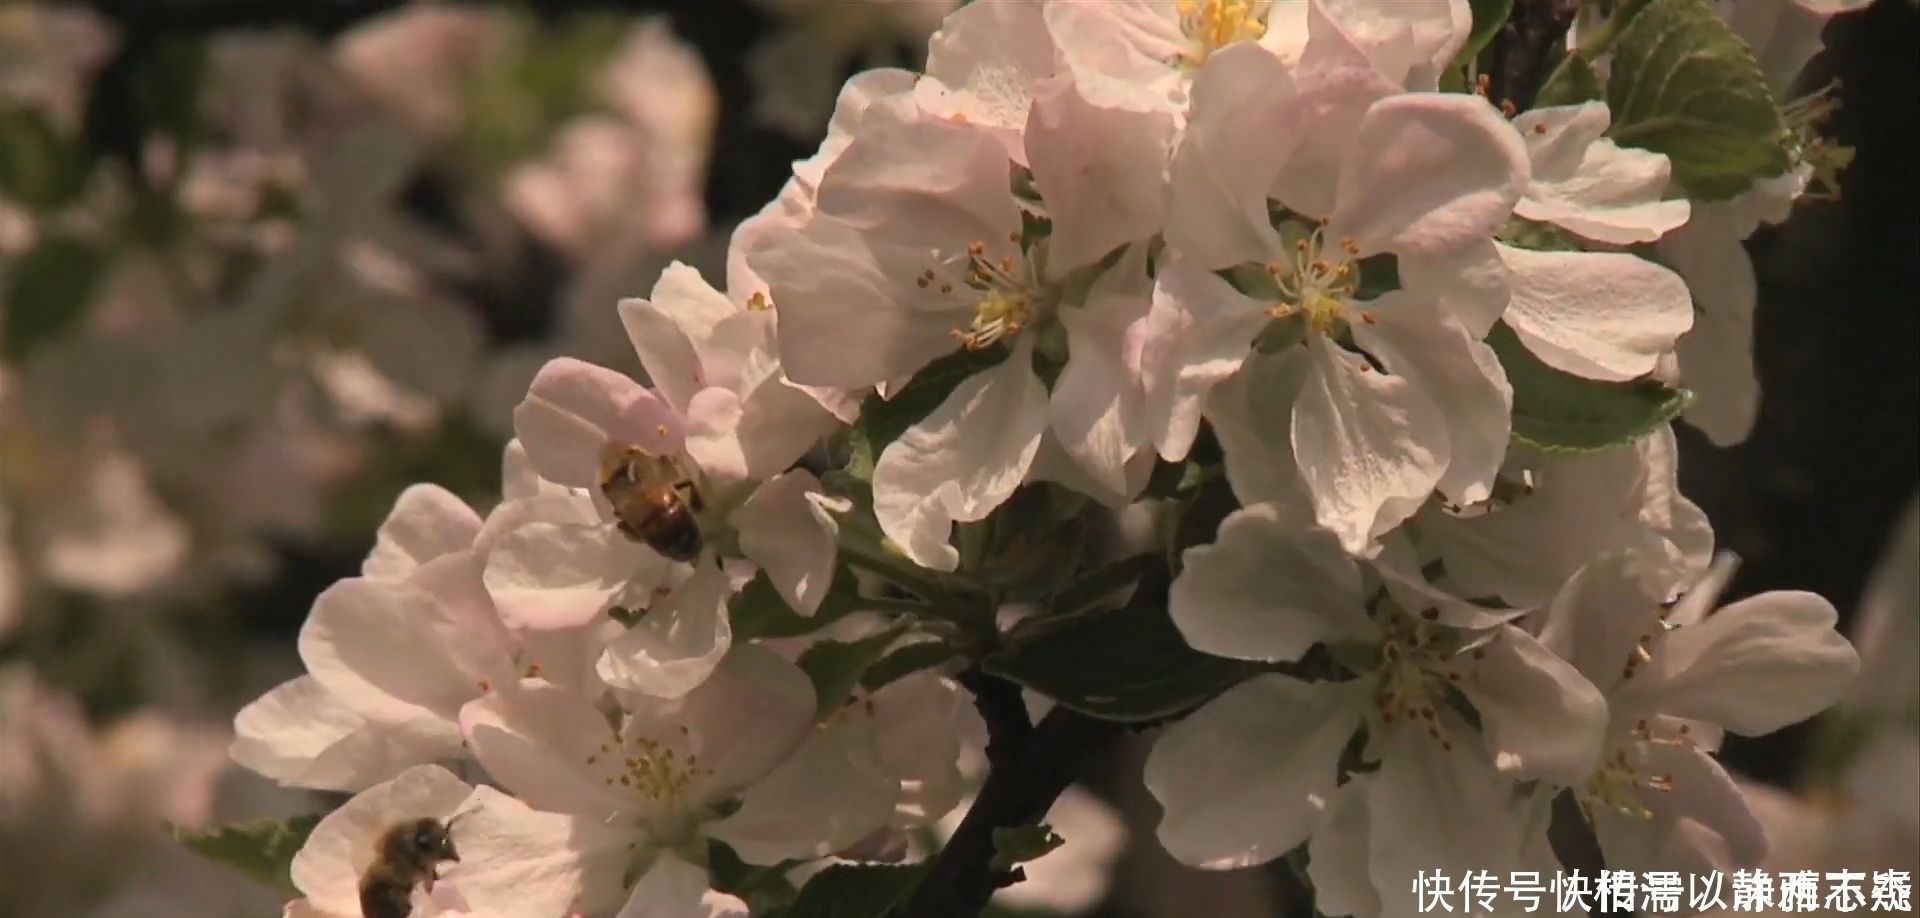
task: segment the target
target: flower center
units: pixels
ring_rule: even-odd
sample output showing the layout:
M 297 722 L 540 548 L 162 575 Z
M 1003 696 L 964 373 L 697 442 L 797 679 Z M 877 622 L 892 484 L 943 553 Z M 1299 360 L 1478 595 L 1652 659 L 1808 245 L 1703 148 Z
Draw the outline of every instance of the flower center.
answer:
M 1781 108 L 1790 146 L 1794 149 L 1797 161 L 1812 168 L 1812 184 L 1819 188 L 1818 196 L 1838 199 L 1839 173 L 1851 162 L 1854 152 L 1852 148 L 1827 143 L 1820 133 L 1826 123 L 1841 106 L 1838 96 L 1839 80 L 1786 104 Z
M 1187 69 L 1197 69 L 1215 52 L 1226 46 L 1243 40 L 1258 39 L 1266 33 L 1266 16 L 1271 0 L 1178 0 L 1176 8 L 1182 33 L 1189 39 L 1190 47 L 1179 55 L 1174 64 Z
M 1444 634 L 1426 624 L 1394 613 L 1386 622 L 1387 634 L 1380 648 L 1380 667 L 1375 673 L 1374 705 L 1382 726 L 1390 726 L 1400 720 L 1423 725 L 1428 734 L 1446 750 L 1451 750 L 1452 744 L 1441 722 L 1437 706 L 1447 693 L 1447 684 L 1477 680 L 1478 673 L 1456 664 L 1464 652 L 1474 660 L 1484 659 L 1485 651 L 1477 648 L 1467 651 L 1459 649 L 1451 632 Z
M 1324 334 L 1336 333 L 1346 320 L 1345 307 L 1359 289 L 1355 262 L 1360 250 L 1357 241 L 1347 235 L 1339 238 L 1337 249 L 1330 251 L 1326 244 L 1325 224 L 1321 224 L 1309 237 L 1295 242 L 1293 260 L 1271 262 L 1265 266 L 1280 291 L 1280 300 L 1265 311 L 1270 318 L 1283 318 L 1298 312 L 1304 315 L 1311 330 Z M 1360 310 L 1357 315 L 1369 325 L 1377 321 L 1370 311 Z
M 1674 786 L 1671 775 L 1645 772 L 1647 748 L 1651 745 L 1689 746 L 1688 728 L 1682 725 L 1676 737 L 1657 736 L 1647 721 L 1641 719 L 1581 789 L 1580 804 L 1591 820 L 1592 808 L 1597 805 L 1636 819 L 1649 820 L 1655 814 L 1643 803 L 1642 791 L 1649 790 L 1661 794 L 1670 793 Z
M 960 284 L 944 279 L 933 269 L 927 269 L 915 280 L 918 287 L 971 301 L 974 317 L 969 327 L 951 331 L 967 350 L 981 350 L 1017 334 L 1034 322 L 1037 310 L 1036 292 L 1038 286 L 1027 258 L 1009 254 L 994 258 L 983 241 L 975 241 L 968 246 L 966 274 Z M 1008 237 L 1018 245 L 1022 237 L 1017 231 Z
M 714 774 L 713 770 L 702 765 L 694 753 L 679 750 L 685 743 L 667 743 L 651 737 L 642 737 L 630 741 L 623 747 L 608 742 L 584 759 L 585 763 L 609 787 L 619 786 L 637 797 L 638 807 L 656 836 L 674 835 L 671 824 L 677 824 L 682 814 L 692 809 L 697 787 Z M 681 727 L 683 739 L 687 729 Z

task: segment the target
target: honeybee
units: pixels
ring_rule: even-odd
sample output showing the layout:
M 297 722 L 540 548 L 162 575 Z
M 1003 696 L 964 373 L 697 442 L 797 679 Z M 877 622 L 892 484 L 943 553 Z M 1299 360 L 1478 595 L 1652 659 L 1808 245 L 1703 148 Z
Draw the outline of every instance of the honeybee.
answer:
M 359 900 L 363 918 L 407 918 L 413 912 L 412 893 L 417 885 L 431 893 L 439 864 L 443 862 L 459 862 L 459 857 L 452 840 L 450 824 L 428 816 L 396 823 L 381 834 L 376 843 L 376 859 L 362 875 L 359 886 Z
M 676 561 L 691 562 L 698 556 L 704 541 L 696 516 L 704 508 L 700 495 L 680 464 L 672 458 L 653 454 L 637 446 L 610 443 L 602 450 L 598 478 L 602 492 L 611 504 L 621 532 L 634 541 L 643 543 L 663 556 Z

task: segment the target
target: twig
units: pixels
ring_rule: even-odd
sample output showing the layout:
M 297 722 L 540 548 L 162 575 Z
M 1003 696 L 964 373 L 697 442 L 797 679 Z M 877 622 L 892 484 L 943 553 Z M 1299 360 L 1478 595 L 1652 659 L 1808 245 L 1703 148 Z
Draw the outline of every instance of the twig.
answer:
M 989 716 L 990 760 L 996 745 L 1004 749 L 962 823 L 931 866 L 910 900 L 892 913 L 892 918 L 974 918 L 987 906 L 994 891 L 1016 881 L 1019 872 L 993 870 L 994 830 L 1033 824 L 1043 818 L 1055 800 L 1078 775 L 1082 764 L 1109 744 L 1123 727 L 1057 706 L 1022 738 L 1006 719 L 995 737 L 993 724 L 1003 700 L 981 703 L 983 716 Z M 1005 743 L 1018 743 L 1017 748 L 1005 747 Z M 1019 723 L 1026 721 L 1023 707 Z

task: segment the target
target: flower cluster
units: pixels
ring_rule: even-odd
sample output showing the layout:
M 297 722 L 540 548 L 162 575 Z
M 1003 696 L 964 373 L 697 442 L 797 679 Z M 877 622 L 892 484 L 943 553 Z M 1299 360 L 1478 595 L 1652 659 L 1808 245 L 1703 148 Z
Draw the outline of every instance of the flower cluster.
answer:
M 734 862 L 785 872 L 818 860 L 890 862 L 965 798 L 961 759 L 986 744 L 998 780 L 1033 739 L 986 695 L 1023 685 L 1073 716 L 1158 727 L 1144 782 L 1163 808 L 1157 840 L 1180 861 L 1207 869 L 1247 866 L 1302 852 L 1320 913 L 1368 917 L 1416 912 L 1419 874 L 1560 870 L 1546 832 L 1563 793 L 1614 871 L 1729 871 L 1761 864 L 1768 840 L 1715 753 L 1725 734 L 1765 735 L 1839 700 L 1860 664 L 1824 598 L 1781 591 L 1720 603 L 1731 562 L 1714 562 L 1712 529 L 1677 487 L 1672 422 L 1714 372 L 1687 349 L 1737 349 L 1660 247 L 1715 207 L 1815 163 L 1742 40 L 1703 0 L 1618 4 L 1542 87 L 1497 87 L 1469 65 L 1496 30 L 1465 0 L 1087 2 L 965 4 L 930 39 L 924 73 L 871 69 L 842 87 L 825 141 L 772 203 L 733 232 L 723 279 L 677 264 L 616 313 L 650 384 L 576 358 L 545 362 L 515 410 L 500 503 L 484 513 L 429 484 L 403 494 L 360 573 L 320 596 L 299 638 L 307 671 L 241 712 L 234 758 L 287 785 L 354 792 L 292 859 L 296 914 L 352 918 L 382 829 L 415 818 L 448 822 L 461 857 L 415 891 L 417 909 L 472 916 L 748 915 L 756 894 L 831 902 L 848 883 L 915 883 L 920 875 L 827 868 L 798 890 L 746 889 Z M 999 851 L 993 872 L 1046 851 L 1043 834 Z M 1697 46 L 1719 69 L 1697 73 L 1660 43 Z M 982 743 L 967 692 L 977 692 L 992 742 Z

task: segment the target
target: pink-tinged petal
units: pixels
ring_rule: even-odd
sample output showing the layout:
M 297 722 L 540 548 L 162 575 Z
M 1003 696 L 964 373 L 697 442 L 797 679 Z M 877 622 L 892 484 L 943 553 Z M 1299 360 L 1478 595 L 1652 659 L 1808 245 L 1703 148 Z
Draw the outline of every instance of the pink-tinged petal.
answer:
M 958 552 L 947 543 L 954 523 L 981 520 L 1013 494 L 1030 468 L 1048 422 L 1048 393 L 1031 366 L 1032 343 L 1025 336 L 1004 362 L 962 381 L 939 407 L 883 449 L 874 472 L 875 512 L 882 529 L 917 565 L 951 571 L 959 564 Z
M 1297 348 L 1274 354 L 1252 354 L 1237 372 L 1213 389 L 1206 400 L 1206 413 L 1223 453 L 1227 481 L 1242 504 L 1270 503 L 1282 508 L 1311 511 L 1311 498 L 1296 461 L 1290 428 L 1293 408 L 1311 364 L 1307 355 Z
M 1165 810 L 1156 834 L 1166 850 L 1182 863 L 1209 869 L 1228 869 L 1264 863 L 1282 856 L 1309 836 L 1317 814 L 1335 791 L 1340 756 L 1360 723 L 1369 698 L 1362 683 L 1303 682 L 1281 675 L 1260 675 L 1224 693 L 1192 715 L 1171 725 L 1158 737 L 1145 765 L 1144 784 Z
M 446 769 L 432 764 L 413 767 L 389 781 L 367 789 L 322 819 L 291 862 L 291 881 L 318 910 L 337 915 L 359 915 L 358 886 L 362 874 L 376 859 L 375 842 L 386 829 L 404 819 L 425 817 L 446 820 L 460 810 L 475 790 Z
M 749 475 L 747 460 L 742 451 L 744 444 L 739 434 L 742 412 L 741 398 L 733 392 L 719 387 L 699 390 L 688 406 L 686 420 L 686 451 L 702 472 L 719 481 L 732 483 L 745 480 Z
M 800 748 L 759 781 L 746 789 L 739 812 L 709 826 L 709 835 L 730 844 L 747 864 L 776 864 L 789 859 L 815 859 L 847 849 L 890 822 L 899 792 L 898 782 L 882 772 L 874 744 L 874 723 L 868 718 L 854 717 L 812 734 Z
M 726 575 L 710 561 L 698 565 L 693 575 L 647 613 L 641 621 L 610 644 L 595 667 L 602 680 L 610 686 L 664 698 L 680 698 L 707 679 L 733 642 L 726 606 L 733 592 Z
M 542 496 L 555 495 L 563 496 L 569 493 L 568 489 L 539 477 L 524 447 L 518 439 L 511 439 L 503 450 L 502 477 L 502 499 L 507 502 Z M 493 519 L 491 513 L 487 521 Z
M 442 636 L 442 650 L 458 669 L 473 679 L 494 682 L 510 680 L 518 675 L 512 659 L 518 650 L 518 642 L 503 623 L 483 581 L 483 566 L 478 556 L 468 550 L 441 556 L 421 566 L 408 579 L 406 583 L 427 593 L 435 602 L 438 612 L 433 627 Z
M 1064 309 L 1059 316 L 1069 338 L 1069 358 L 1053 389 L 1049 405 L 1050 427 L 1064 449 L 1106 492 L 1128 495 L 1127 462 L 1149 442 L 1144 391 L 1126 365 L 1128 339 L 1145 319 L 1151 301 L 1144 295 L 1092 295 L 1084 307 Z
M 812 615 L 831 587 L 838 550 L 838 522 L 835 514 L 850 511 L 852 503 L 823 494 L 818 479 L 802 469 L 780 474 L 759 487 L 729 522 L 738 530 L 741 551 L 764 569 L 783 598 L 801 615 Z
M 627 299 L 619 302 L 618 310 L 630 342 L 639 356 L 648 378 L 669 405 L 684 413 L 693 395 L 709 384 L 697 353 L 685 330 L 667 308 L 653 301 L 641 299 Z M 702 284 L 694 270 L 677 263 L 668 269 L 679 268 L 695 274 L 695 280 Z M 654 296 L 658 299 L 661 289 L 656 285 Z M 661 284 L 667 283 L 663 273 Z
M 1361 49 L 1383 77 L 1416 90 L 1431 90 L 1437 86 L 1439 75 L 1468 39 L 1472 24 L 1472 12 L 1466 0 L 1429 0 L 1420 3 L 1403 0 L 1347 0 L 1335 4 L 1317 0 L 1313 3 L 1357 48 Z
M 1204 653 L 1236 659 L 1272 662 L 1298 660 L 1313 644 L 1347 639 L 1366 640 L 1377 636 L 1362 601 L 1360 571 L 1332 535 L 1287 518 L 1273 505 L 1257 504 L 1235 512 L 1222 523 L 1216 541 L 1186 550 L 1182 573 L 1173 581 L 1168 612 L 1189 644 Z M 1271 584 L 1283 580 L 1290 585 L 1284 594 L 1274 591 Z
M 1249 356 L 1253 342 L 1267 321 L 1258 304 L 1197 263 L 1181 257 L 1160 270 L 1146 319 L 1139 325 L 1139 371 L 1145 392 L 1147 417 L 1152 439 L 1161 456 L 1171 461 L 1183 460 L 1196 437 L 1208 391 L 1234 373 Z
M 712 890 L 706 871 L 669 852 L 661 856 L 640 878 L 615 918 L 747 918 L 749 912 L 745 903 L 736 897 Z
M 933 79 L 918 82 L 914 95 L 920 105 L 939 116 L 959 118 L 987 129 L 1004 147 L 1007 155 L 1025 164 L 1021 132 L 1026 125 L 1033 86 L 1054 74 L 1058 65 L 1058 49 L 1044 18 L 1043 4 L 1015 3 L 989 3 L 964 6 L 949 15 L 929 40 L 925 73 Z
M 667 582 L 675 563 L 628 539 L 612 526 L 597 524 L 569 524 L 532 521 L 502 536 L 488 555 L 482 580 L 504 623 L 515 629 L 552 630 L 579 627 L 596 619 L 630 584 L 639 583 L 649 587 Z
M 1303 22 L 1307 36 L 1298 53 L 1298 64 L 1294 71 L 1300 109 L 1298 146 L 1276 181 L 1273 195 L 1293 210 L 1318 217 L 1334 212 L 1339 173 L 1357 134 L 1358 126 L 1371 104 L 1402 91 L 1400 84 L 1384 76 L 1328 15 L 1324 3 L 1281 4 L 1281 9 L 1305 8 L 1287 18 Z
M 1291 431 L 1302 474 L 1312 496 L 1319 525 L 1334 532 L 1350 553 L 1364 554 L 1373 541 L 1412 515 L 1430 496 L 1446 470 L 1452 442 L 1446 417 L 1409 379 L 1368 370 L 1363 360 L 1316 335 L 1307 344 L 1312 363 L 1293 413 Z
M 1433 256 L 1460 250 L 1489 238 L 1508 218 L 1530 174 L 1525 148 L 1514 129 L 1485 99 L 1465 94 L 1406 94 L 1383 99 L 1369 108 L 1358 126 L 1349 156 L 1340 171 L 1333 229 L 1356 240 L 1363 252 L 1389 251 L 1418 256 Z
M 671 407 L 635 381 L 614 371 L 570 358 L 558 358 L 547 363 L 536 376 L 527 395 L 514 412 L 515 430 L 540 476 L 567 487 L 596 488 L 600 447 L 609 441 L 636 445 L 664 456 L 680 453 L 681 420 Z
M 804 206 L 801 212 L 787 212 L 787 219 L 802 222 L 811 213 L 812 199 L 824 173 L 851 143 L 866 112 L 875 102 L 912 93 L 920 74 L 897 68 L 879 68 L 858 72 L 841 86 L 828 124 L 826 136 L 815 155 L 794 164 L 794 183 L 800 187 Z M 729 257 L 728 290 L 735 296 L 744 299 L 765 286 L 739 282 L 752 274 L 738 272 L 735 265 L 746 266 Z M 735 243 L 752 242 L 752 233 L 736 231 Z
M 1485 745 L 1499 771 L 1524 778 L 1545 780 L 1561 786 L 1578 786 L 1586 780 L 1600 763 L 1608 728 L 1608 708 L 1602 693 L 1570 663 L 1556 656 L 1530 634 L 1509 625 L 1496 630 L 1494 639 L 1476 648 L 1473 676 L 1459 685 L 1479 715 Z
M 1660 707 L 1666 714 L 1717 723 L 1740 735 L 1763 735 L 1810 717 L 1838 701 L 1859 671 L 1859 656 L 1849 642 L 1835 630 L 1838 615 L 1831 604 L 1815 593 L 1773 590 L 1718 609 L 1699 623 L 1667 631 L 1654 650 L 1660 682 Z
M 1196 77 L 1191 93 L 1193 115 L 1171 160 L 1166 235 L 1170 247 L 1205 269 L 1269 260 L 1277 242 L 1267 211 L 1268 191 L 1302 137 L 1293 79 L 1280 59 L 1255 43 L 1240 43 L 1211 55 Z
M 961 302 L 935 300 L 913 286 L 913 276 L 933 266 L 931 261 L 911 269 L 913 250 L 890 247 L 861 230 L 825 216 L 815 218 L 803 232 L 781 233 L 752 255 L 752 266 L 770 283 L 780 324 L 780 359 L 786 373 L 796 384 L 859 389 L 910 374 L 956 347 L 951 332 L 970 323 L 974 313 Z M 895 262 L 909 268 L 903 277 L 890 276 Z
M 605 715 L 585 695 L 538 680 L 528 680 L 467 703 L 460 715 L 461 729 L 476 758 L 491 777 L 535 809 L 605 818 L 634 809 L 631 792 L 610 783 L 608 779 L 626 774 L 616 752 L 605 751 L 618 740 Z
M 313 678 L 305 675 L 278 686 L 242 709 L 235 719 L 235 737 L 229 753 L 235 762 L 285 786 L 338 791 L 357 791 L 393 777 L 408 767 L 430 761 L 448 750 L 410 747 L 399 734 L 374 724 L 326 692 Z
M 1093 264 L 1119 246 L 1148 238 L 1160 231 L 1165 220 L 1167 169 L 1176 133 L 1175 117 L 1169 111 L 1138 111 L 1097 105 L 1089 101 L 1070 78 L 1058 77 L 1039 85 L 1026 128 L 1025 147 L 1034 178 L 1053 223 L 1048 252 L 1048 271 L 1058 278 L 1079 267 Z
M 1092 98 L 1172 111 L 1182 102 L 1184 77 L 1175 61 L 1192 50 L 1192 43 L 1180 28 L 1177 12 L 1153 0 L 1110 0 L 1106 2 L 1043 3 L 1046 25 L 1060 45 L 1060 65 Z
M 857 418 L 861 399 L 840 390 L 799 387 L 786 380 L 782 374 L 766 378 L 745 395 L 735 433 L 740 443 L 748 477 L 757 480 L 766 480 L 793 466 L 825 437 L 835 432 L 841 424 Z M 845 418 L 837 417 L 835 412 L 845 412 Z
M 706 799 L 710 802 L 730 798 L 771 772 L 810 736 L 817 703 L 812 683 L 798 666 L 764 647 L 744 644 L 728 654 L 707 680 L 684 697 L 678 725 L 687 727 L 692 750 L 712 771 L 706 783 Z
M 362 566 L 362 575 L 373 578 L 394 579 L 404 577 L 420 564 L 445 554 L 469 548 L 481 527 L 481 517 L 460 498 L 438 485 L 416 484 L 404 490 L 376 534 L 376 544 Z
M 1657 362 L 1694 323 L 1693 301 L 1681 276 L 1653 262 L 1626 253 L 1533 251 L 1500 245 L 1498 251 L 1511 273 L 1513 289 L 1505 320 L 1531 352 L 1553 368 L 1591 379 L 1622 382 L 1651 374 Z
M 331 694 L 373 720 L 398 724 L 439 719 L 450 721 L 464 703 L 481 692 L 477 682 L 455 665 L 442 646 L 441 613 L 432 595 L 406 584 L 352 578 L 335 584 L 319 595 L 299 637 L 300 654 L 313 678 Z
M 443 868 L 443 880 L 455 888 L 475 916 L 498 916 L 603 914 L 622 903 L 624 872 L 632 857 L 633 833 L 622 827 L 610 826 L 599 813 L 579 816 L 535 811 L 525 803 L 487 786 L 476 788 L 451 827 L 462 860 Z
M 1507 452 L 1511 434 L 1512 388 L 1492 348 L 1475 338 L 1435 301 L 1394 293 L 1375 301 L 1377 324 L 1355 327 L 1354 339 L 1385 366 L 1389 373 L 1408 378 L 1441 412 L 1450 423 L 1447 468 L 1434 487 L 1457 505 L 1469 505 L 1486 499 Z

